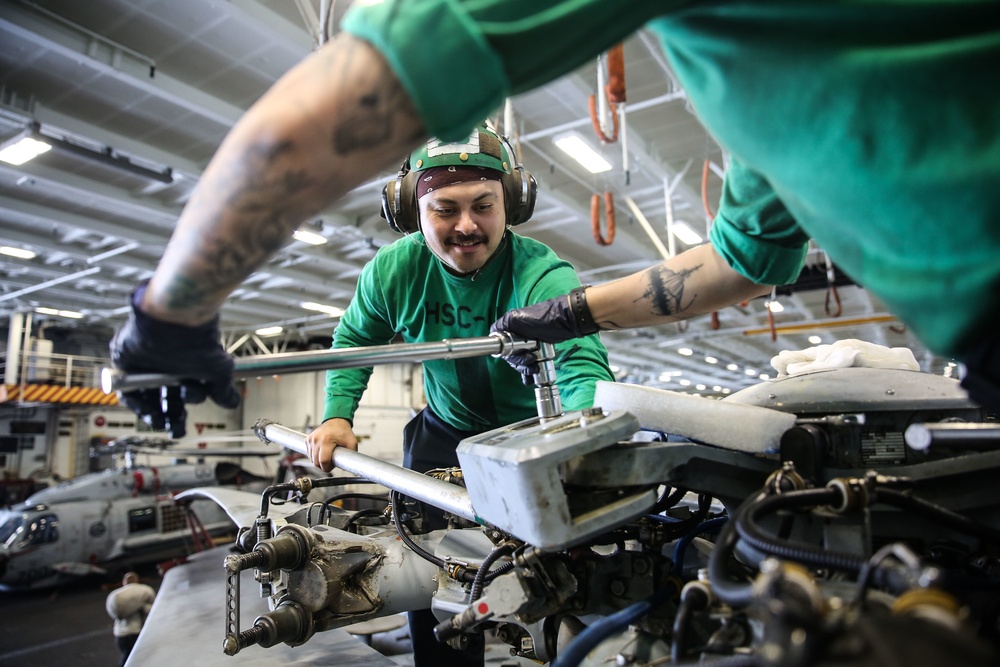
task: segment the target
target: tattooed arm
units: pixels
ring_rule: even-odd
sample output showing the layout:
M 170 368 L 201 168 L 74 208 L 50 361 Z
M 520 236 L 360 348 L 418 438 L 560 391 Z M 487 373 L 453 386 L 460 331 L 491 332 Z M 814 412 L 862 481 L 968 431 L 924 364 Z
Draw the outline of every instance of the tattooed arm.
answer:
M 660 263 L 651 268 L 611 282 L 589 287 L 586 292 L 586 299 L 591 315 L 600 329 L 624 329 L 673 322 L 708 313 L 768 293 L 772 287 L 754 283 L 732 269 L 710 244 L 703 244 Z
M 163 321 L 196 326 L 212 319 L 227 296 L 288 240 L 297 226 L 352 189 L 392 165 L 427 137 L 408 97 L 380 54 L 365 42 L 343 32 L 283 76 L 235 125 L 211 160 L 183 212 L 140 304 L 145 312 Z

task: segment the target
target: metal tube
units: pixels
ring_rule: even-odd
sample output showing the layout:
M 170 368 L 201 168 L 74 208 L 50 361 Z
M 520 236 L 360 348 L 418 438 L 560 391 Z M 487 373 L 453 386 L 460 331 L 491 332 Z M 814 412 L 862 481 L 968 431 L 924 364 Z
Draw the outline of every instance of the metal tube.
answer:
M 484 523 L 474 511 L 467 491 L 463 488 L 392 464 L 343 447 L 333 449 L 333 463 L 335 467 L 365 478 L 391 489 L 477 523 Z M 266 420 L 259 420 L 254 427 L 255 433 L 266 443 L 273 442 L 308 456 L 305 444 L 305 434 Z
M 1000 427 L 992 423 L 969 423 L 945 422 L 943 423 L 915 423 L 908 426 L 904 433 L 904 440 L 911 448 L 920 451 L 933 447 L 948 447 L 989 450 L 1000 447 Z
M 488 355 L 503 357 L 515 352 L 538 349 L 538 342 L 514 339 L 506 333 L 498 332 L 488 336 L 463 339 L 446 339 L 439 342 L 394 344 L 377 346 L 342 348 L 327 350 L 261 355 L 236 359 L 234 377 L 248 377 L 271 374 L 304 372 L 344 368 L 353 368 L 404 362 L 416 362 L 441 359 L 453 359 Z M 106 393 L 181 384 L 185 377 L 168 374 L 127 374 L 117 369 L 105 368 L 102 372 L 102 387 Z

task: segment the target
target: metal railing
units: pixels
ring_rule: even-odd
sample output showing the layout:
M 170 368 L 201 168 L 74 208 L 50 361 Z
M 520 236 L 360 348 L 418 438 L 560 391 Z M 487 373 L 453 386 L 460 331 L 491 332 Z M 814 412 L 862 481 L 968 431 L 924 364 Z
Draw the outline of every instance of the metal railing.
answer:
M 41 384 L 58 385 L 66 387 L 77 387 L 100 388 L 101 369 L 110 363 L 107 358 L 60 354 L 37 351 L 32 351 L 22 355 L 18 366 L 13 374 L 7 374 L 8 355 L 4 352 L 0 358 L 0 376 L 8 378 L 7 384 Z M 14 382 L 8 382 L 14 378 Z

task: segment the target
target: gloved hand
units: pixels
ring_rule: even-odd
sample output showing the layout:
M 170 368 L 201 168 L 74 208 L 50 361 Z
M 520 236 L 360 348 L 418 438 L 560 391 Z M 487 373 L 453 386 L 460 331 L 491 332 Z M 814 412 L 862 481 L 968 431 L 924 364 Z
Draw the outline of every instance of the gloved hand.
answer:
M 133 291 L 130 301 L 132 309 L 129 319 L 116 333 L 110 344 L 112 366 L 128 373 L 168 373 L 186 378 L 179 386 L 118 392 L 119 401 L 137 414 L 155 430 L 168 430 L 174 439 L 183 437 L 186 431 L 186 403 L 199 403 L 210 397 L 223 408 L 232 409 L 240 404 L 240 396 L 232 384 L 234 361 L 221 345 L 217 318 L 205 324 L 192 327 L 157 320 L 141 310 L 140 305 L 147 286 L 144 282 Z
M 569 295 L 552 298 L 532 305 L 510 310 L 503 315 L 491 325 L 491 332 L 506 331 L 515 337 L 527 340 L 536 340 L 553 344 L 595 333 L 600 329 L 594 321 L 586 302 L 585 287 L 579 287 L 571 291 Z M 504 359 L 523 375 L 532 375 L 538 372 L 537 358 L 533 352 L 524 352 L 510 355 Z

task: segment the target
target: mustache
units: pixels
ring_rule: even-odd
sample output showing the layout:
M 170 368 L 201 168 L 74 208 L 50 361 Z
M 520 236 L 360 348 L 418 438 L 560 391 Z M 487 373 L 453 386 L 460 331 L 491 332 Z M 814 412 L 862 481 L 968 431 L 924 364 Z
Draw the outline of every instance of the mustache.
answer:
M 467 244 L 471 242 L 486 244 L 488 242 L 488 238 L 482 234 L 473 234 L 469 235 L 454 235 L 450 236 L 445 239 L 445 244 L 450 245 Z

